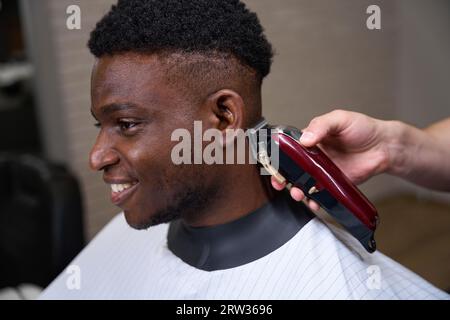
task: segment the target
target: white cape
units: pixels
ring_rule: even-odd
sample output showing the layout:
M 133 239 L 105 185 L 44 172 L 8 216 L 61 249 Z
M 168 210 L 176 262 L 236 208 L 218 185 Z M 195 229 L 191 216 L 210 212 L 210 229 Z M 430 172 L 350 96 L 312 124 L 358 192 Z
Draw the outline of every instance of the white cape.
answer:
M 197 269 L 185 263 L 171 252 L 167 246 L 167 237 L 168 224 L 159 225 L 144 231 L 137 231 L 128 226 L 122 213 L 114 218 L 54 281 L 41 295 L 39 299 L 449 299 L 449 295 L 433 286 L 409 270 L 379 252 L 371 254 L 365 252 L 359 243 L 342 230 L 326 225 L 317 218 L 312 219 L 291 239 L 281 247 L 267 255 L 253 262 L 229 269 L 209 272 Z

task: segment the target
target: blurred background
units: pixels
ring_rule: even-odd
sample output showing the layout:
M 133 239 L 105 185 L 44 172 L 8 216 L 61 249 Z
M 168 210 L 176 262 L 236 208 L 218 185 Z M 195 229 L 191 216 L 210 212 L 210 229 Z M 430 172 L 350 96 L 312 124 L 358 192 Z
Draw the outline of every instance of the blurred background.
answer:
M 97 134 L 90 112 L 90 72 L 94 60 L 86 46 L 90 31 L 115 1 L 111 0 L 0 0 L 0 219 L 0 298 L 32 298 L 48 284 L 119 210 L 109 202 L 109 187 L 104 184 L 100 174 L 88 170 L 88 154 Z M 265 116 L 273 123 L 288 124 L 303 128 L 314 117 L 337 108 L 357 111 L 381 119 L 395 119 L 423 127 L 450 115 L 450 2 L 446 0 L 279 0 L 243 0 L 247 5 L 257 13 L 276 52 L 273 68 L 263 86 L 263 107 Z M 424 189 L 387 175 L 381 175 L 362 185 L 362 189 L 376 205 L 381 217 L 377 240 L 379 249 L 442 289 L 450 290 L 450 195 Z M 366 25 L 368 7 L 375 4 L 381 8 L 381 30 L 369 30 Z M 66 23 L 71 14 L 66 11 L 70 5 L 79 5 L 81 16 L 81 29 L 69 29 Z

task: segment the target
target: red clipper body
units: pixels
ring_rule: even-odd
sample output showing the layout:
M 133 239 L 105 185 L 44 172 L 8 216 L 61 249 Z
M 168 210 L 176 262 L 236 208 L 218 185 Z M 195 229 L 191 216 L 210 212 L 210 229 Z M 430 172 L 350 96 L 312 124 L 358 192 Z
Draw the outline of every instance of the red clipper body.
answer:
M 257 160 L 273 175 L 279 180 L 285 179 L 289 183 L 301 189 L 307 197 L 315 201 L 361 243 L 368 252 L 374 252 L 376 248 L 374 236 L 378 221 L 378 215 L 375 207 L 349 179 L 325 154 L 322 150 L 316 147 L 308 148 L 301 145 L 299 141 L 302 132 L 294 127 L 271 126 L 263 119 L 257 126 L 249 131 L 249 138 L 253 153 Z M 274 143 L 278 148 L 278 169 L 273 164 L 275 153 L 271 156 L 270 163 L 268 156 Z

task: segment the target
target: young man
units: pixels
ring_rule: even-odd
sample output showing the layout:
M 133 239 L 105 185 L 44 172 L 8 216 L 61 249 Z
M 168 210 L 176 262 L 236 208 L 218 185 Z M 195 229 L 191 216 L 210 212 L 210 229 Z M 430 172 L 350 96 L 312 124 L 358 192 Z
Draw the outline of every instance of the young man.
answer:
M 267 177 L 260 175 L 259 168 L 253 164 L 212 165 L 200 164 L 174 165 L 170 152 L 177 143 L 170 138 L 175 129 L 183 128 L 194 134 L 194 121 L 201 121 L 203 130 L 216 129 L 221 131 L 250 128 L 261 118 L 261 84 L 271 67 L 272 49 L 255 14 L 251 12 L 239 0 L 122 0 L 98 23 L 89 40 L 89 48 L 97 58 L 92 74 L 92 114 L 97 119 L 100 132 L 90 155 L 91 168 L 102 172 L 105 182 L 112 187 L 111 200 L 124 211 L 111 221 L 72 263 L 80 271 L 77 286 L 69 285 L 75 274 L 63 273 L 46 289 L 41 298 L 150 299 L 290 299 L 316 298 L 335 299 L 388 298 L 446 298 L 445 294 L 380 253 L 368 254 L 344 232 L 328 227 L 318 219 L 301 203 L 295 202 L 287 192 L 274 192 Z

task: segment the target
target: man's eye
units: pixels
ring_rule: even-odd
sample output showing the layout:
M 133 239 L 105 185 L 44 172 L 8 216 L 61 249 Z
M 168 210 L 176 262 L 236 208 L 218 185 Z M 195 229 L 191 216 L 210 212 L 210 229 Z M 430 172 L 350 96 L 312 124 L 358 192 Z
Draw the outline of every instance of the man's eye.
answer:
M 119 126 L 122 131 L 126 131 L 131 129 L 137 125 L 137 123 L 135 122 L 123 121 L 119 121 Z
M 96 128 L 100 128 L 101 126 L 102 125 L 98 122 L 97 121 L 94 125 Z

